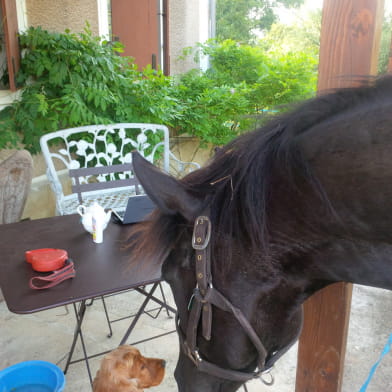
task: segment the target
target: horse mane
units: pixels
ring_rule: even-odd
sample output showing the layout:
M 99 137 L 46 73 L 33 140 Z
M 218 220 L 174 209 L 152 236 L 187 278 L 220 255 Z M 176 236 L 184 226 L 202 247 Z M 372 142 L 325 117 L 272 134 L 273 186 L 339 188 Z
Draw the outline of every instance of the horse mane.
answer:
M 314 127 L 365 105 L 369 107 L 392 99 L 392 76 L 376 79 L 370 79 L 360 87 L 342 89 L 324 94 L 304 102 L 292 111 L 276 116 L 264 126 L 254 131 L 245 133 L 217 151 L 213 158 L 201 169 L 191 173 L 180 180 L 188 192 L 204 201 L 204 209 L 208 208 L 214 229 L 215 240 L 225 238 L 235 238 L 252 252 L 268 252 L 270 237 L 270 230 L 268 218 L 268 208 L 270 201 L 274 177 L 278 173 L 281 180 L 285 182 L 285 189 L 294 191 L 300 182 L 309 184 L 315 195 L 334 213 L 322 186 L 317 180 L 297 144 L 298 137 Z M 133 228 L 132 259 L 142 256 L 151 258 L 158 262 L 162 262 L 183 232 L 191 229 L 192 223 L 188 223 L 178 215 L 169 216 L 156 211 L 151 219 Z M 230 256 L 230 240 L 226 245 L 220 247 L 225 257 Z

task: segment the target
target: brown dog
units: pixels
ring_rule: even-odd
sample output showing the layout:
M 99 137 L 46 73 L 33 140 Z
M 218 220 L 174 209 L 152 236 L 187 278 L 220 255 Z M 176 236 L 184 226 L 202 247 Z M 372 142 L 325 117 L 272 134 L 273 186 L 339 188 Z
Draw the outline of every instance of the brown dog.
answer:
M 129 345 L 123 345 L 105 355 L 93 383 L 93 392 L 143 392 L 143 388 L 146 388 L 160 384 L 164 376 L 165 361 L 161 359 L 147 358 L 142 356 L 139 350 Z

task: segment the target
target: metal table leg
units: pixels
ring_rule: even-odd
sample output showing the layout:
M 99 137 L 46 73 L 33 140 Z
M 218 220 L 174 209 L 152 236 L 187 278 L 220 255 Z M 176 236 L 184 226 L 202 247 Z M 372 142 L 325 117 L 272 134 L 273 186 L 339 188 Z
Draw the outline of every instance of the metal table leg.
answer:
M 75 329 L 70 351 L 67 360 L 64 370 L 64 374 L 66 374 L 68 370 L 70 364 L 72 364 L 72 358 L 75 348 L 78 337 L 79 337 L 82 345 L 83 355 L 84 353 L 84 358 L 91 386 L 92 384 L 92 378 L 91 371 L 88 360 L 87 352 L 82 331 L 81 328 L 85 314 L 86 308 L 86 300 L 80 302 L 79 309 L 77 309 L 76 305 L 77 304 L 73 303 L 74 311 L 77 323 Z
M 167 311 L 167 312 L 169 316 L 169 312 L 172 312 L 174 315 L 178 311 L 167 303 L 165 297 L 163 301 L 156 297 L 152 296 L 151 296 L 150 300 L 158 304 L 162 307 L 165 307 Z M 146 296 L 148 295 L 148 293 L 144 288 L 138 287 L 139 288 L 135 288 L 135 290 L 142 294 Z
M 146 296 L 146 297 L 135 316 L 132 321 L 132 322 L 121 340 L 120 345 L 123 345 L 128 340 L 129 336 L 134 328 L 139 319 L 143 313 L 146 306 L 152 297 L 155 291 L 159 284 L 160 283 L 154 283 L 151 289 Z

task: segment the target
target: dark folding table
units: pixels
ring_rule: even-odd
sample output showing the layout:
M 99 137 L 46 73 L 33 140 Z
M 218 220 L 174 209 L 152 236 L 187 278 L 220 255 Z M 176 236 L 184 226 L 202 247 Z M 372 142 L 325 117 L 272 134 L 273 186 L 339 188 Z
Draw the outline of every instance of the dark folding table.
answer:
M 80 215 L 66 215 L 54 217 L 0 225 L 0 287 L 9 310 L 14 313 L 25 314 L 69 304 L 73 304 L 77 321 L 71 348 L 64 370 L 65 374 L 70 364 L 81 360 L 71 361 L 77 338 L 80 337 L 90 382 L 92 378 L 81 328 L 86 308 L 86 300 L 131 289 L 135 289 L 146 296 L 146 297 L 121 340 L 120 345 L 125 343 L 138 320 L 143 313 L 148 302 L 152 300 L 174 313 L 174 309 L 153 295 L 161 280 L 161 266 L 151 265 L 140 260 L 131 266 L 129 262 L 129 251 L 125 246 L 129 231 L 127 227 L 110 222 L 103 235 L 103 243 L 98 244 L 94 243 L 90 234 L 84 230 L 79 220 Z M 29 287 L 29 281 L 32 276 L 38 275 L 25 260 L 25 251 L 40 248 L 56 248 L 65 249 L 75 265 L 76 277 L 64 281 L 52 288 L 41 290 L 34 290 Z M 152 285 L 148 291 L 144 288 L 148 285 Z M 75 303 L 80 303 L 78 309 Z

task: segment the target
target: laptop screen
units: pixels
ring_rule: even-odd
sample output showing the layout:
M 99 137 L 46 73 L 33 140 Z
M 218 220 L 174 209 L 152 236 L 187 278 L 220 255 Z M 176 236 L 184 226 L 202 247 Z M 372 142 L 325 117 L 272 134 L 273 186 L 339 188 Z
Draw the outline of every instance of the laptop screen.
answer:
M 113 210 L 113 213 L 118 220 L 123 224 L 137 223 L 145 219 L 146 216 L 155 209 L 155 205 L 151 199 L 146 195 L 137 195 L 135 196 L 129 197 L 125 211 L 117 211 Z

